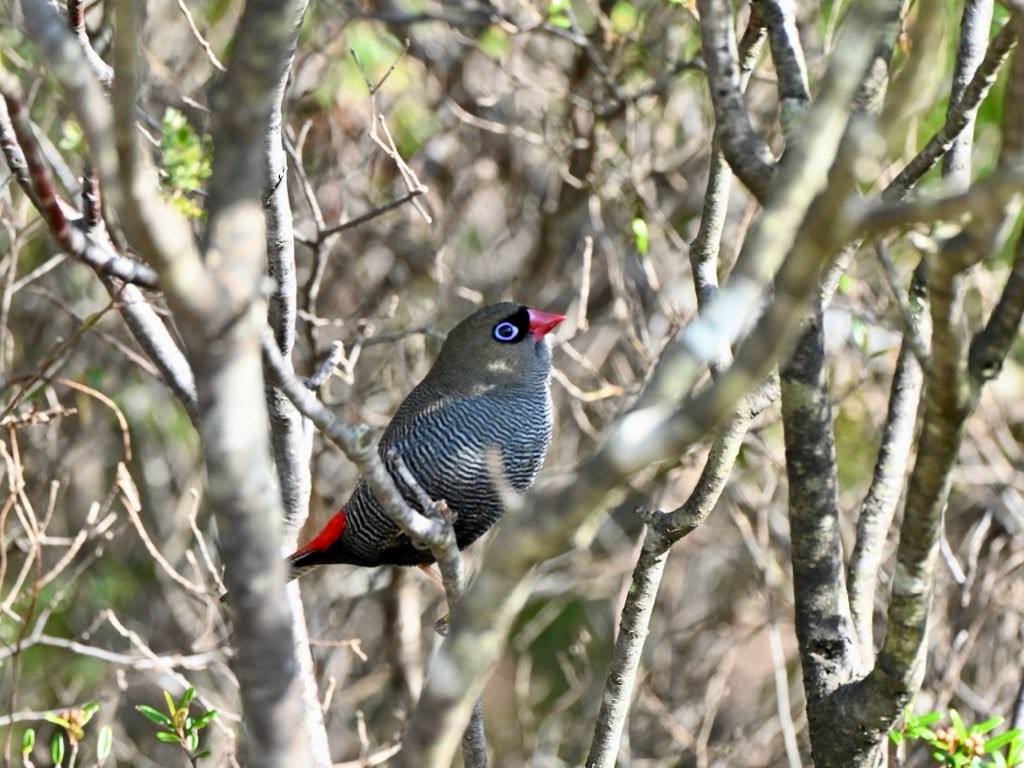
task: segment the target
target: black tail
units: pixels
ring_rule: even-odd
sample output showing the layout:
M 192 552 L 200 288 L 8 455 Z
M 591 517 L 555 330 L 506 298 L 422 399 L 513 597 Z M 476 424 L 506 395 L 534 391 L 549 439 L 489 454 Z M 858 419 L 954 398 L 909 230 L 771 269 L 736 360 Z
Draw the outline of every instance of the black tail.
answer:
M 324 553 L 314 550 L 307 550 L 298 552 L 286 559 L 285 563 L 288 570 L 287 577 L 289 581 L 296 579 L 300 577 L 322 565 L 327 563 L 320 559 Z

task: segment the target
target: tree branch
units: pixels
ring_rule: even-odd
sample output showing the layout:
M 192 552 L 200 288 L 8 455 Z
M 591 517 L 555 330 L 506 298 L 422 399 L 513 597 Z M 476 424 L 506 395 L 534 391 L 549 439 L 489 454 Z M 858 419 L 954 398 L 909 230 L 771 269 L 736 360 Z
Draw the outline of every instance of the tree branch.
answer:
M 198 417 L 198 399 L 194 374 L 184 354 L 169 331 L 165 322 L 157 313 L 152 304 L 136 286 L 123 284 L 108 278 L 103 281 L 122 318 L 138 344 L 157 368 L 164 382 L 182 404 L 194 425 Z
M 890 389 L 889 403 L 871 484 L 857 516 L 857 534 L 848 569 L 848 591 L 854 627 L 862 664 L 869 667 L 873 662 L 875 653 L 873 621 L 876 591 L 885 543 L 902 493 L 916 431 L 918 408 L 924 377 L 922 366 L 928 351 L 916 349 L 923 337 L 928 338 L 930 329 L 921 299 L 925 290 L 922 265 L 914 272 L 909 303 L 898 297 L 901 310 L 907 314 L 905 331 Z M 992 0 L 967 0 L 964 9 L 956 63 L 954 69 L 950 103 L 956 105 L 962 98 L 984 57 L 992 15 Z M 961 192 L 968 206 L 979 210 L 992 207 L 992 201 L 978 202 L 979 192 L 1005 179 L 999 175 L 970 188 L 970 162 L 974 117 L 973 111 L 943 157 L 943 177 L 953 190 Z M 914 200 L 902 205 L 889 203 L 883 207 L 889 215 L 899 212 L 926 213 L 926 220 L 954 218 L 958 213 L 934 210 L 950 203 L 958 196 L 952 195 L 939 201 Z M 892 281 L 891 269 L 883 259 L 888 279 Z M 879 242 L 875 247 L 883 258 Z
M 978 392 L 968 381 L 963 322 L 963 287 L 965 272 L 989 250 L 1006 214 L 979 210 L 966 229 L 927 256 L 928 293 L 933 327 L 930 366 L 925 374 L 925 408 L 920 439 L 907 493 L 889 605 L 885 638 L 872 672 L 850 685 L 837 686 L 833 694 L 808 711 L 821 720 L 814 746 L 815 761 L 822 766 L 875 765 L 885 733 L 910 697 L 918 690 L 923 676 L 927 650 L 925 641 L 944 511 L 964 422 L 976 404 Z M 914 363 L 905 343 L 893 390 L 893 395 L 872 491 L 866 502 L 857 542 L 868 568 L 877 572 L 877 560 L 884 537 L 885 520 L 895 502 L 882 487 L 885 475 L 894 480 L 902 475 L 902 457 L 911 438 L 915 412 L 910 391 L 899 391 L 902 386 L 916 387 Z M 870 570 L 850 592 L 856 599 L 862 656 L 870 660 L 872 646 L 870 617 L 873 589 Z M 892 184 L 882 197 L 898 198 L 916 178 L 908 174 L 901 182 Z M 1024 77 L 1017 56 L 1011 72 L 1011 84 Z M 972 84 L 985 81 L 984 65 L 972 79 Z M 967 94 L 951 111 L 960 110 Z M 903 416 L 895 415 L 903 399 Z
M 973 258 L 980 256 L 975 246 L 961 235 L 928 260 L 928 288 L 932 321 L 932 367 L 925 378 L 925 408 L 917 455 L 907 491 L 888 610 L 885 638 L 875 666 L 862 687 L 858 685 L 859 705 L 867 709 L 868 719 L 860 722 L 879 722 L 882 726 L 864 734 L 858 741 L 884 736 L 884 717 L 891 720 L 919 688 L 924 672 L 926 647 L 925 640 L 943 517 L 963 426 L 972 406 L 967 389 L 965 345 L 962 328 L 963 296 L 963 272 Z M 839 752 L 859 754 L 876 748 L 874 743 L 851 745 L 846 738 L 843 745 L 836 744 L 825 765 L 838 764 Z
M 993 15 L 993 0 L 965 0 L 961 23 L 961 29 L 951 85 L 950 104 L 956 104 L 961 101 L 966 90 L 985 57 Z M 943 177 L 950 186 L 957 190 L 967 190 L 971 180 L 971 150 L 973 143 L 975 112 L 971 112 L 963 128 L 953 140 L 943 157 Z
M 240 684 L 245 720 L 247 761 L 250 766 L 312 765 L 309 739 L 303 727 L 301 696 L 281 553 L 281 500 L 274 487 L 259 343 L 266 315 L 258 293 L 265 274 L 265 229 L 261 197 L 264 149 L 281 70 L 295 44 L 297 3 L 254 0 L 246 3 L 235 34 L 229 70 L 211 94 L 211 130 L 215 148 L 210 186 L 204 264 L 187 254 L 160 261 L 162 281 L 182 332 L 197 380 L 201 445 L 207 474 L 207 500 L 219 522 L 226 585 L 231 592 L 238 654 L 233 665 Z M 153 211 L 145 198 L 134 202 L 141 236 L 159 232 L 145 216 Z M 118 2 L 124 25 L 132 28 L 132 0 Z M 121 59 L 130 65 L 135 55 L 120 37 Z M 122 146 L 122 162 L 139 161 L 130 147 Z M 168 233 L 160 232 L 161 247 L 169 246 Z
M 620 624 L 602 697 L 594 734 L 586 764 L 588 768 L 609 768 L 616 764 L 623 729 L 636 685 L 637 674 L 655 601 L 670 548 L 678 541 L 698 528 L 715 507 L 733 467 L 744 438 L 754 418 L 778 396 L 777 382 L 773 380 L 747 396 L 727 425 L 713 441 L 702 473 L 691 495 L 683 505 L 670 512 L 640 512 L 647 525 L 642 548 L 621 613 Z
M 298 0 L 294 7 L 293 32 L 289 47 L 280 62 L 264 147 L 263 193 L 266 234 L 267 272 L 272 282 L 268 298 L 268 323 L 281 353 L 284 364 L 291 373 L 291 355 L 295 338 L 297 291 L 293 218 L 288 191 L 282 112 L 289 75 L 292 69 L 299 30 L 307 8 L 306 0 Z M 271 428 L 271 446 L 283 510 L 285 549 L 293 549 L 297 534 L 308 517 L 312 484 L 310 465 L 313 432 L 310 423 L 302 417 L 284 394 L 270 383 L 271 377 L 264 373 L 265 393 Z M 302 692 L 303 722 L 315 767 L 329 768 L 332 762 L 302 602 L 297 588 L 290 587 L 288 592 Z M 205 45 L 212 62 L 220 64 Z
M 88 36 L 88 32 L 85 22 L 85 0 L 67 0 L 67 9 L 69 25 L 77 38 L 87 61 L 94 71 L 101 85 L 108 91 L 112 88 L 114 79 L 114 70 L 99 55 L 94 49 Z
M 1024 174 L 1019 170 L 1000 170 L 988 178 L 978 182 L 961 191 L 956 191 L 957 183 L 950 184 L 951 193 L 936 197 L 915 197 L 899 202 L 886 198 L 897 196 L 883 193 L 878 201 L 869 205 L 860 218 L 859 227 L 865 234 L 881 234 L 891 229 L 941 221 L 954 221 L 966 215 L 989 215 L 991 211 L 1002 209 L 1024 189 Z
M 969 352 L 969 369 L 976 386 L 995 378 L 1000 372 L 1013 343 L 1017 340 L 1024 310 L 1024 236 L 1017 241 L 1013 264 L 1000 298 L 986 325 L 972 340 Z
M 908 341 L 904 340 L 900 350 L 890 390 L 889 403 L 871 484 L 857 516 L 857 535 L 849 563 L 847 585 L 855 635 L 860 649 L 861 662 L 866 668 L 873 662 L 875 651 L 873 628 L 876 588 L 886 540 L 904 487 L 910 452 L 916 432 L 918 406 L 923 380 L 922 369 Z
M 385 465 L 385 461 L 395 462 L 397 457 L 379 456 L 374 443 L 368 439 L 368 431 L 365 426 L 351 427 L 328 410 L 289 370 L 275 344 L 264 335 L 262 342 L 263 360 L 274 382 L 304 416 L 309 419 L 329 440 L 340 448 L 355 466 L 386 513 L 414 541 L 440 554 L 439 564 L 449 563 L 441 568 L 452 568 L 447 527 L 442 520 L 429 518 L 413 509 L 405 500 L 392 475 Z M 410 482 L 412 475 L 406 475 L 406 482 Z
M 1012 24 L 1008 21 L 992 39 L 985 55 L 955 107 L 949 110 L 945 123 L 889 185 L 883 193 L 882 200 L 896 200 L 901 198 L 938 160 L 948 150 L 955 138 L 961 134 L 974 118 L 978 108 L 993 84 L 1004 61 L 1017 43 L 1017 36 Z
M 857 654 L 846 589 L 838 510 L 836 467 L 831 401 L 825 370 L 824 315 L 820 299 L 792 356 L 781 369 L 782 407 L 789 494 L 789 505 L 796 625 L 811 732 L 816 732 L 825 724 L 824 714 L 818 704 L 855 675 L 863 673 Z
M 732 172 L 725 158 L 719 142 L 716 137 L 711 153 L 708 178 L 698 231 L 691 244 L 689 256 L 699 310 L 703 309 L 717 297 L 719 291 L 717 270 L 722 234 L 725 222 L 732 183 Z M 755 8 L 739 47 L 740 87 L 745 89 L 766 36 L 766 30 Z M 722 355 L 709 363 L 713 375 L 717 376 L 731 363 L 731 353 L 724 349 Z
M 806 66 L 795 17 L 795 4 L 786 0 L 758 0 L 757 7 L 760 16 L 767 28 L 775 71 L 777 75 L 780 106 L 780 120 L 784 134 L 788 134 L 810 102 L 810 97 Z
M 75 226 L 72 218 L 81 219 L 82 215 L 58 196 L 51 174 L 43 161 L 26 112 L 17 80 L 5 70 L 0 68 L 0 146 L 14 177 L 42 217 L 50 233 L 65 253 L 91 267 L 101 276 L 108 276 L 150 288 L 157 287 L 157 274 L 151 267 L 120 255 L 92 238 Z
M 734 17 L 729 5 L 721 0 L 698 0 L 697 5 L 700 16 L 700 31 L 710 93 L 715 114 L 716 135 L 723 152 L 733 171 L 760 201 L 764 199 L 775 172 L 775 160 L 765 142 L 754 130 L 742 98 L 741 75 L 734 29 Z

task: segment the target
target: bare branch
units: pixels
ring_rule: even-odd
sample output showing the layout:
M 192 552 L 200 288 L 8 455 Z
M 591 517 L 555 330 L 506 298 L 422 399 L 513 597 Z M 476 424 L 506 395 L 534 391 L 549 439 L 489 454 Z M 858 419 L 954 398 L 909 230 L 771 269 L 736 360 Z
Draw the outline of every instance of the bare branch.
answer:
M 22 650 L 36 646 L 50 647 L 66 649 L 78 654 L 121 666 L 142 670 L 148 669 L 169 670 L 176 668 L 185 669 L 203 669 L 209 667 L 210 661 L 223 658 L 226 652 L 220 649 L 192 654 L 172 654 L 160 655 L 138 654 L 126 654 L 112 651 L 65 638 L 42 634 L 27 637 Z M 11 654 L 10 649 L 0 649 L 0 660 L 8 658 Z
M 993 17 L 993 0 L 965 0 L 958 46 L 950 93 L 950 105 L 960 102 L 973 77 L 984 59 Z M 943 157 L 943 178 L 957 190 L 967 190 L 971 181 L 971 152 L 973 141 L 975 115 L 973 112 Z
M 586 763 L 586 768 L 610 768 L 617 763 L 622 730 L 631 704 L 638 668 L 669 549 L 661 546 L 660 537 L 655 528 L 648 527 L 639 559 L 633 573 L 625 605 L 622 610 L 617 637 L 597 719 L 597 724 Z
M 118 254 L 93 239 L 76 227 L 69 217 L 81 219 L 81 215 L 58 196 L 49 171 L 43 163 L 21 96 L 18 84 L 14 77 L 0 68 L 0 92 L 3 98 L 0 102 L 0 144 L 12 173 L 44 219 L 50 232 L 64 252 L 93 268 L 99 275 L 113 277 L 150 288 L 157 287 L 157 273 L 150 267 Z
M 991 211 L 1001 209 L 1024 190 L 1024 175 L 1019 170 L 1000 171 L 962 191 L 936 197 L 915 197 L 899 203 L 886 199 L 889 195 L 883 194 L 879 201 L 870 205 L 861 217 L 860 226 L 865 234 L 882 233 L 888 230 L 920 223 L 932 223 L 942 221 L 955 221 L 965 216 L 990 215 Z
M 793 355 L 780 370 L 788 487 L 796 624 L 810 726 L 816 733 L 827 715 L 818 704 L 863 671 L 855 642 L 845 580 L 844 562 L 839 527 L 836 462 L 830 393 L 827 386 L 824 343 L 824 312 L 820 300 Z
M 80 44 L 86 59 L 94 71 L 103 88 L 108 91 L 112 88 L 114 79 L 114 70 L 99 55 L 92 46 L 85 23 L 85 0 L 67 0 L 67 7 L 69 24 Z
M 999 300 L 984 328 L 975 335 L 971 342 L 969 352 L 969 369 L 976 386 L 995 378 L 1000 372 L 1013 343 L 1019 338 L 1021 322 L 1024 315 L 1024 235 L 1017 241 L 1013 264 Z
M 955 107 L 948 112 L 944 125 L 926 144 L 915 157 L 888 186 L 883 195 L 883 199 L 890 200 L 900 199 L 949 148 L 956 137 L 962 133 L 970 123 L 995 80 L 1002 65 L 1017 43 L 1017 36 L 1012 24 L 1008 22 L 991 40 L 984 58 L 978 67 Z
M 732 173 L 719 143 L 716 138 L 711 154 L 708 180 L 704 197 L 699 228 L 690 248 L 690 261 L 699 309 L 704 309 L 718 294 L 718 279 L 717 270 L 722 233 L 725 222 L 732 183 Z M 745 88 L 765 38 L 766 30 L 755 9 L 739 47 L 740 87 Z M 709 363 L 713 375 L 718 376 L 731 360 L 731 353 L 724 349 L 722 355 Z
M 137 342 L 158 370 L 164 382 L 183 405 L 194 424 L 197 418 L 199 410 L 195 379 L 192 369 L 164 321 L 158 314 L 153 305 L 136 286 L 117 283 L 108 279 L 104 283 L 126 325 Z
M 268 297 L 268 322 L 285 364 L 290 371 L 297 319 L 297 284 L 293 214 L 288 194 L 286 152 L 282 109 L 295 51 L 295 41 L 280 62 L 264 147 L 263 194 L 266 228 L 267 273 L 273 282 Z M 307 518 L 312 484 L 310 469 L 312 430 L 287 398 L 271 386 L 266 392 L 272 432 L 271 442 L 284 511 L 286 543 L 290 546 Z M 329 762 L 330 757 L 322 725 L 313 740 L 320 742 L 319 763 Z M 295 10 L 294 24 L 297 31 L 306 12 L 306 2 L 299 2 Z M 319 704 L 315 696 L 306 702 L 307 711 L 315 710 L 319 717 Z
M 761 0 L 757 3 L 759 15 L 768 32 L 774 67 L 777 74 L 780 103 L 780 120 L 784 134 L 788 134 L 810 101 L 809 86 L 803 52 L 795 17 L 795 4 L 787 0 Z
M 760 201 L 766 197 L 775 170 L 775 160 L 763 139 L 755 133 L 742 99 L 741 78 L 735 34 L 733 28 L 734 18 L 729 5 L 721 0 L 699 0 L 697 6 L 699 11 L 701 36 L 710 92 L 715 112 L 716 134 L 726 158 L 734 172 Z
M 154 263 L 166 282 L 168 271 L 173 264 L 173 277 L 189 290 L 168 292 L 182 300 L 182 310 L 194 304 L 201 306 L 216 303 L 204 274 L 189 226 L 178 212 L 162 201 L 157 190 L 156 175 L 136 147 L 120 158 L 113 139 L 116 134 L 113 110 L 81 47 L 54 8 L 44 0 L 23 0 L 22 6 L 28 32 L 63 89 L 87 138 L 91 152 L 108 197 L 119 214 L 134 247 Z M 131 26 L 132 9 L 128 9 L 125 18 Z M 126 173 L 129 183 L 123 184 L 122 172 Z M 133 35 L 131 43 L 138 44 L 138 37 Z M 145 169 L 135 174 L 136 166 Z M 121 161 L 129 164 L 122 170 Z
M 888 408 L 871 485 L 858 513 L 856 542 L 849 562 L 847 583 L 852 616 L 862 664 L 872 664 L 875 653 L 873 626 L 876 588 L 885 544 L 904 486 L 917 420 L 917 406 L 923 383 L 922 369 L 906 341 L 900 351 L 891 385 Z
M 930 367 L 930 356 L 926 339 L 928 326 L 923 297 L 925 292 L 923 266 L 914 271 L 909 296 L 902 286 L 894 264 L 886 246 L 880 239 L 874 242 L 874 250 L 883 269 L 883 273 L 897 303 L 903 323 L 904 340 L 909 349 L 915 356 L 920 367 L 926 370 Z
M 380 205 L 366 212 L 346 221 L 323 229 L 317 234 L 320 241 L 361 225 L 397 208 L 424 194 L 427 190 L 422 186 L 412 188 L 399 197 L 386 203 Z
M 909 482 L 888 614 L 886 635 L 874 670 L 868 679 L 872 683 L 900 693 L 895 700 L 883 703 L 887 709 L 898 709 L 917 689 L 923 669 L 924 639 L 932 588 L 942 517 L 950 487 L 950 473 L 956 458 L 960 432 L 971 407 L 964 397 L 964 378 L 966 358 L 961 328 L 963 264 L 952 252 L 961 243 L 954 243 L 928 262 L 928 288 L 932 319 L 932 367 L 926 379 L 924 420 L 915 463 Z
M 679 540 L 695 530 L 713 510 L 724 488 L 744 438 L 755 416 L 779 395 L 777 382 L 773 382 L 750 394 L 727 425 L 716 437 L 711 447 L 701 476 L 686 503 L 672 512 L 639 510 L 647 525 L 643 545 L 622 610 L 619 629 L 602 697 L 595 730 L 586 764 L 588 768 L 609 767 L 616 764 L 622 732 L 630 706 L 646 636 L 669 549 Z
M 193 36 L 202 48 L 213 67 L 221 72 L 225 72 L 226 68 L 220 61 L 215 54 L 210 44 L 205 38 L 198 28 L 192 15 L 188 7 L 183 0 L 177 0 L 177 5 L 186 21 Z

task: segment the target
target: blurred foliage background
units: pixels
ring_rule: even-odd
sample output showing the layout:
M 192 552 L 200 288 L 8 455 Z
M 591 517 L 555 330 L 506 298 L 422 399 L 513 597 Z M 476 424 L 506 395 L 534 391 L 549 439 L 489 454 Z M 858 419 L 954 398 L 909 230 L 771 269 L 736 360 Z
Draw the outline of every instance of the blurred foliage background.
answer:
M 345 359 L 320 394 L 343 417 L 380 428 L 431 363 L 440 335 L 479 304 L 507 297 L 570 315 L 555 343 L 557 429 L 546 471 L 567 470 L 600 439 L 602 426 L 630 400 L 668 336 L 696 312 L 687 252 L 699 221 L 710 151 L 712 122 L 693 9 L 669 0 L 518 4 L 516 27 L 450 6 L 411 2 L 312 4 L 304 24 L 286 108 L 300 286 L 298 372 L 311 373 L 335 340 L 344 343 Z M 50 725 L 31 715 L 96 701 L 101 708 L 85 730 L 84 751 L 104 722 L 114 729 L 112 760 L 122 766 L 186 765 L 180 748 L 155 742 L 152 725 L 133 708 L 195 685 L 197 711 L 214 706 L 222 713 L 203 736 L 212 765 L 231 765 L 239 701 L 227 659 L 230 624 L 218 599 L 215 528 L 202 502 L 196 438 L 186 414 L 142 356 L 91 271 L 61 256 L 28 201 L 5 178 L 0 198 L 0 379 L 4 399 L 0 711 L 5 764 L 17 758 L 24 728 L 39 728 L 35 764 L 45 764 Z M 654 618 L 626 742 L 633 766 L 776 766 L 784 761 L 780 711 L 802 728 L 802 693 L 793 633 L 781 426 L 777 407 L 758 419 L 716 513 L 672 554 Z M 637 504 L 677 507 L 693 487 L 703 456 L 697 450 L 673 470 L 641 474 L 582 546 L 549 563 L 483 700 L 497 766 L 581 764 L 586 755 L 622 598 L 638 548 Z M 1024 548 L 1022 353 L 1020 345 L 969 424 L 951 500 L 922 707 L 956 706 L 965 716 L 1009 713 L 1021 670 Z M 439 588 L 416 572 L 332 568 L 303 579 L 302 587 L 334 758 L 354 766 L 395 744 L 435 642 L 432 624 L 444 611 Z M 164 172 L 167 194 L 200 218 L 208 163 L 206 93 L 231 51 L 238 0 L 190 1 L 149 4 L 143 43 L 148 70 L 139 121 Z M 845 278 L 827 317 L 843 508 L 853 514 L 868 485 L 899 338 L 899 312 L 872 257 L 861 256 Z M 66 195 L 75 196 L 85 169 L 80 133 L 21 31 L 17 5 L 1 0 L 0 55 L 29 95 L 30 114 Z M 934 63 L 889 151 L 893 174 L 944 121 L 960 11 L 948 1 L 945 43 L 930 51 L 898 50 L 896 69 L 918 54 Z M 354 483 L 354 471 L 337 450 L 318 441 L 314 450 L 314 496 L 307 536 L 343 501 Z M 812 88 L 841 23 L 842 3 L 798 9 Z M 757 126 L 780 149 L 774 76 L 766 52 L 755 70 L 747 98 Z M 974 153 L 977 174 L 989 171 L 996 156 L 1003 87 L 998 84 L 979 114 Z M 400 166 L 380 145 L 386 131 L 427 192 L 414 201 L 331 235 L 325 229 L 366 214 L 409 192 Z M 737 184 L 723 241 L 720 273 L 726 276 L 756 208 Z M 990 307 L 1007 267 L 1007 253 L 994 253 L 979 271 L 968 306 Z M 107 2 L 88 7 L 89 36 L 102 55 L 110 34 Z M 905 240 L 891 243 L 905 285 L 917 256 Z M 33 557 L 30 530 L 38 531 L 42 558 Z

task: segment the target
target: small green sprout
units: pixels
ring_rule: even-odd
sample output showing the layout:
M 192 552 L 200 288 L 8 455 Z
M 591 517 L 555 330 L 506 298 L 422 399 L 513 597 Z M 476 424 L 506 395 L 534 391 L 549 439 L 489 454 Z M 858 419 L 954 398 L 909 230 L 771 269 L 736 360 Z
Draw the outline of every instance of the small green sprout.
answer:
M 167 708 L 166 714 L 148 705 L 137 705 L 136 709 L 159 727 L 154 736 L 158 741 L 178 744 L 185 752 L 194 767 L 199 759 L 210 755 L 209 750 L 198 751 L 200 731 L 211 723 L 218 713 L 214 708 L 194 718 L 189 713 L 190 704 L 195 695 L 195 689 L 189 686 L 176 703 L 169 692 L 164 691 Z
M 948 713 L 951 726 L 932 730 L 930 726 L 942 719 L 944 715 L 937 710 L 914 716 L 911 705 L 904 710 L 902 727 L 889 732 L 889 739 L 896 745 L 906 742 L 920 741 L 932 748 L 931 756 L 936 765 L 952 768 L 1007 768 L 1018 764 L 1024 755 L 1024 731 L 1018 728 L 1010 729 L 991 737 L 985 736 L 1004 722 L 1004 717 L 994 716 L 968 727 L 955 709 L 950 709 Z
M 640 254 L 647 254 L 649 247 L 649 232 L 647 224 L 643 218 L 637 217 L 632 220 L 631 226 L 635 245 Z

